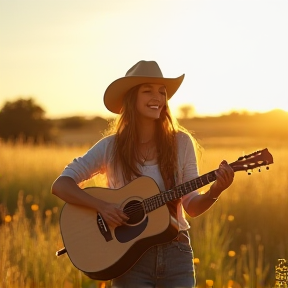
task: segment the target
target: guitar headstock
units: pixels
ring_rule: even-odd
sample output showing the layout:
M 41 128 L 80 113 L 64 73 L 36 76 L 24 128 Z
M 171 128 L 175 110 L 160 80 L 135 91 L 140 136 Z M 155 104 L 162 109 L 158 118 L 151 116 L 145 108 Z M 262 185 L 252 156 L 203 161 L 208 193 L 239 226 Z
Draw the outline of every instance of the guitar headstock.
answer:
M 232 168 L 233 168 L 234 172 L 239 171 L 245 171 L 249 173 L 247 174 L 252 174 L 249 172 L 258 167 L 265 166 L 266 166 L 266 169 L 269 169 L 269 165 L 273 163 L 273 157 L 270 153 L 266 147 L 265 149 L 254 152 L 248 155 L 243 156 L 239 157 L 237 161 L 234 162 L 229 164 Z

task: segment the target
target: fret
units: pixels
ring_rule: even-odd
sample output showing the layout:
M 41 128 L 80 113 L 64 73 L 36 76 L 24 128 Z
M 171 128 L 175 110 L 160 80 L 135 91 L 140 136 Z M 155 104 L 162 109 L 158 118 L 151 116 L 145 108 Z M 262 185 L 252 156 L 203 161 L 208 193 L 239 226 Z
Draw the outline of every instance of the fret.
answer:
M 207 175 L 206 179 L 207 178 L 208 183 L 214 182 L 216 180 L 216 176 L 215 171 L 212 171 L 212 172 L 205 174 Z
M 146 213 L 149 213 L 150 211 L 150 210 L 147 204 L 147 200 L 146 198 L 143 202 L 144 208 Z
M 187 193 L 193 192 L 191 191 L 195 190 L 194 186 L 195 188 L 194 182 L 188 182 L 187 184 L 189 188 L 189 192 Z
M 167 194 L 169 193 L 165 192 L 164 193 L 165 199 L 165 203 L 169 201 L 169 196 Z
M 175 200 L 177 198 L 174 190 L 170 190 L 169 193 L 170 191 L 169 195 L 170 194 L 172 199 L 170 200 Z
M 196 181 L 196 185 L 197 189 L 201 187 L 202 187 L 202 182 L 200 178 L 199 177 L 195 179 Z
M 163 206 L 165 203 L 163 197 L 162 192 L 158 195 L 159 199 L 158 197 L 159 201 L 159 207 Z
M 155 200 L 157 208 L 162 206 L 163 205 L 161 199 L 162 201 L 160 194 L 156 195 L 155 196 Z
M 148 212 L 153 211 L 153 204 L 151 203 L 153 203 L 151 198 L 147 199 L 150 201 L 147 201 L 147 205 L 149 210 L 150 211 Z
M 155 195 L 155 205 L 157 208 L 161 206 L 160 205 L 161 201 L 160 203 L 161 200 L 159 196 L 160 195 Z
M 202 181 L 202 177 L 199 177 L 201 183 L 201 187 L 203 187 L 204 185 L 203 181 Z M 204 180 L 204 179 L 203 180 Z
M 189 182 L 191 186 L 192 189 L 191 190 L 193 191 L 197 189 L 196 182 L 195 184 L 195 179 Z
M 190 189 L 187 189 L 187 183 L 184 183 L 183 185 L 185 194 L 189 193 L 190 191 Z
M 148 198 L 145 200 L 144 199 L 145 205 L 146 208 L 147 206 L 147 209 L 144 209 L 149 212 L 150 212 L 156 209 L 157 208 L 155 202 L 155 196 Z
M 165 190 L 164 194 L 165 198 L 165 203 L 169 201 L 169 199 L 170 201 L 169 196 Z
M 161 195 L 161 199 L 163 204 L 161 205 L 164 205 L 166 203 L 165 198 L 164 192 L 161 192 L 160 195 Z
M 181 189 L 178 188 L 180 187 L 176 187 L 171 190 L 172 192 L 173 190 L 174 195 L 174 199 L 177 199 L 181 197 Z
M 182 193 L 181 187 L 176 187 L 177 194 L 179 198 L 183 196 L 183 191 Z
M 195 185 L 192 185 L 195 183 L 190 181 L 189 183 L 188 181 L 190 189 L 191 192 L 195 190 Z

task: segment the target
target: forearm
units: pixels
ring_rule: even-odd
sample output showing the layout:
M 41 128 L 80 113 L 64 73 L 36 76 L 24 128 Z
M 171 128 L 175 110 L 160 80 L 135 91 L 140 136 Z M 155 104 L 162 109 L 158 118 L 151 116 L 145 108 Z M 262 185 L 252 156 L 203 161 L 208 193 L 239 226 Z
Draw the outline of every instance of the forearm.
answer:
M 64 201 L 71 204 L 75 204 L 87 207 L 88 208 L 97 209 L 101 203 L 102 201 L 90 195 L 80 188 L 72 178 L 65 176 L 59 176 L 61 177 L 57 178 L 53 184 L 51 189 L 52 193 L 60 198 Z
M 196 217 L 200 215 L 209 209 L 218 199 L 222 192 L 228 188 L 232 184 L 234 176 L 234 172 L 232 168 L 228 165 L 227 161 L 223 160 L 219 166 L 219 169 L 215 172 L 217 177 L 216 181 L 211 185 L 209 191 L 204 194 L 200 194 L 192 198 L 191 200 L 187 199 L 183 200 L 183 206 L 187 213 L 192 217 Z
M 183 203 L 184 208 L 190 217 L 196 217 L 200 215 L 206 211 L 216 202 L 218 198 L 212 198 L 214 197 L 210 194 L 210 190 L 204 194 L 200 194 L 194 197 L 189 201 L 188 199 L 185 201 Z
M 105 220 L 109 226 L 114 227 L 125 224 L 128 219 L 127 215 L 120 209 L 118 204 L 110 203 L 101 200 L 94 197 L 87 193 L 83 190 L 79 188 L 75 181 L 71 178 L 67 176 L 61 176 L 56 179 L 52 186 L 52 193 L 60 198 L 66 202 L 72 204 L 84 206 L 95 210 L 100 213 Z

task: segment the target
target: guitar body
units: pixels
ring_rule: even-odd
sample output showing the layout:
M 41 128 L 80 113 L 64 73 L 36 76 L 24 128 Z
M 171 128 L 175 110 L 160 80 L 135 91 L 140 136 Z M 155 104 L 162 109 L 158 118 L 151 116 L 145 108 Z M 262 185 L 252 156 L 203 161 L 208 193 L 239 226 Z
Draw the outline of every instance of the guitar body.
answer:
M 98 188 L 96 187 L 86 188 L 85 191 L 94 197 L 105 201 L 119 204 L 123 211 L 136 211 L 131 214 L 128 224 L 114 228 L 109 227 L 95 210 L 89 209 L 82 206 L 74 205 L 66 203 L 62 210 L 60 218 L 60 225 L 62 237 L 68 256 L 75 267 L 82 271 L 88 276 L 93 279 L 100 280 L 109 280 L 121 275 L 131 268 L 138 260 L 144 252 L 153 246 L 171 241 L 178 236 L 178 222 L 170 214 L 167 206 L 164 205 L 146 214 L 141 201 L 160 193 L 158 186 L 152 178 L 145 176 L 138 178 L 122 188 L 118 189 Z

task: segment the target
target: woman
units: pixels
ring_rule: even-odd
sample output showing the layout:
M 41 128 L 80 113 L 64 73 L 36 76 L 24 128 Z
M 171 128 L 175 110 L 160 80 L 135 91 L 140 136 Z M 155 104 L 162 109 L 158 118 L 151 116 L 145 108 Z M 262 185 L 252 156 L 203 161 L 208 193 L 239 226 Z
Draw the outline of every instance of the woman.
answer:
M 129 220 L 129 216 L 121 210 L 118 203 L 108 202 L 95 198 L 79 188 L 78 184 L 98 173 L 105 173 L 107 177 L 107 186 L 116 189 L 122 187 L 138 177 L 144 175 L 153 178 L 161 191 L 166 191 L 176 186 L 198 177 L 197 159 L 192 137 L 177 122 L 172 116 L 167 102 L 177 90 L 184 79 L 184 75 L 177 78 L 164 78 L 158 64 L 153 61 L 140 61 L 129 70 L 124 77 L 118 79 L 108 86 L 104 95 L 104 102 L 107 109 L 119 115 L 115 128 L 115 133 L 103 138 L 90 149 L 86 154 L 70 163 L 52 185 L 52 193 L 56 195 L 68 203 L 80 205 L 94 209 L 100 214 L 108 226 L 112 228 L 123 225 Z M 185 218 L 184 209 L 192 218 L 200 215 L 212 206 L 224 190 L 231 185 L 234 175 L 233 169 L 226 162 L 222 160 L 216 173 L 216 180 L 210 187 L 208 193 L 200 194 L 196 190 L 176 200 L 170 201 L 167 205 L 171 214 L 178 220 L 179 232 L 177 237 L 167 243 L 156 245 L 147 250 L 131 269 L 112 280 L 112 287 L 195 287 L 195 273 L 193 263 L 193 254 L 188 233 L 189 225 Z

